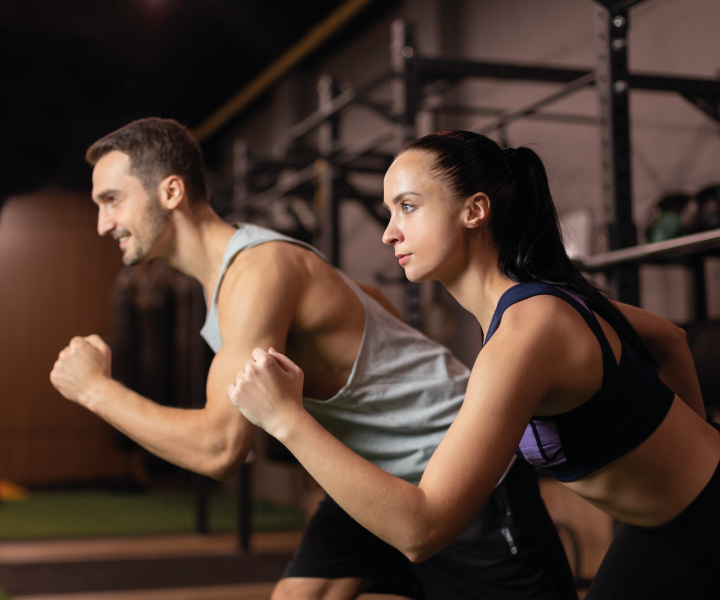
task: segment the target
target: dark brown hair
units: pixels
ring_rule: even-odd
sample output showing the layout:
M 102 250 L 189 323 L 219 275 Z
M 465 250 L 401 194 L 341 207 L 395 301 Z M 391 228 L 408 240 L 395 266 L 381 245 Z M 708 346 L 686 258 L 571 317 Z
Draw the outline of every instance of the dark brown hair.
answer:
M 130 172 L 139 178 L 148 194 L 153 194 L 160 181 L 171 175 L 176 175 L 182 178 L 187 190 L 190 204 L 208 203 L 209 195 L 202 152 L 198 143 L 192 136 L 187 128 L 173 119 L 147 118 L 134 121 L 123 127 L 105 136 L 90 146 L 86 153 L 86 161 L 93 166 L 105 155 L 116 150 L 127 154 L 130 158 Z
M 610 302 L 599 288 L 583 276 L 567 255 L 563 242 L 558 216 L 551 194 L 545 168 L 539 156 L 530 147 L 503 148 L 487 137 L 469 131 L 445 131 L 423 137 L 409 144 L 401 153 L 412 151 L 423 152 L 430 156 L 432 163 L 430 175 L 447 186 L 457 202 L 482 191 L 490 198 L 491 208 L 488 225 L 499 256 L 498 266 L 503 275 L 516 282 L 540 281 L 560 287 L 583 299 L 587 305 L 609 323 L 617 333 L 637 349 L 650 364 L 657 365 L 624 315 Z

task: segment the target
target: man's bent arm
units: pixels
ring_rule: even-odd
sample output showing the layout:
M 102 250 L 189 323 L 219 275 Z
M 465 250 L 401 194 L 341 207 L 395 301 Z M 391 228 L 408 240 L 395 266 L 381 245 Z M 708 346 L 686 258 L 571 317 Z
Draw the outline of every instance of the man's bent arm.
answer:
M 61 353 L 51 375 L 51 381 L 64 396 L 84 406 L 151 452 L 178 466 L 216 478 L 229 477 L 244 459 L 250 447 L 256 428 L 237 411 L 227 397 L 227 387 L 250 358 L 253 348 L 272 346 L 283 352 L 300 293 L 298 277 L 287 276 L 286 268 L 272 268 L 261 260 L 257 260 L 258 249 L 253 249 L 256 259 L 253 264 L 232 265 L 225 277 L 218 302 L 220 329 L 224 344 L 212 362 L 208 377 L 206 406 L 201 409 L 181 409 L 160 405 L 130 390 L 109 376 L 109 349 L 104 353 L 104 343 L 96 336 L 75 339 Z
M 206 406 L 201 409 L 181 409 L 160 405 L 136 393 L 108 377 L 98 380 L 84 395 L 80 403 L 145 448 L 160 457 L 186 469 L 219 479 L 231 475 L 236 467 L 243 461 L 251 445 L 256 428 L 245 419 L 231 413 L 237 411 L 230 404 L 232 411 L 227 409 L 226 391 L 214 372 L 226 370 L 216 356 L 211 367 L 207 388 L 208 392 Z M 239 358 L 232 361 L 234 370 L 245 361 Z

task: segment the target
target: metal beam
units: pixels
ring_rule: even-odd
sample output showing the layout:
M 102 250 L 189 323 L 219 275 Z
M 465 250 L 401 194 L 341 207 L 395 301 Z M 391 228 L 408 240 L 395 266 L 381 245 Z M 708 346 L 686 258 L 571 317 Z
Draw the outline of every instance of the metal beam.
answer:
M 628 90 L 627 47 L 628 20 L 626 11 L 613 11 L 597 6 L 597 53 L 596 84 L 600 103 L 601 133 L 601 145 L 604 206 L 609 219 L 608 228 L 609 249 L 614 250 L 635 246 L 637 242 L 637 234 L 632 212 L 632 194 L 630 132 Z M 611 288 L 615 299 L 625 303 L 637 306 L 640 300 L 638 271 L 636 265 L 620 265 L 609 272 Z
M 390 125 L 375 133 L 337 154 L 333 161 L 339 165 L 346 165 L 369 152 L 398 137 L 398 126 Z
M 720 97 L 709 98 L 703 97 L 691 96 L 686 94 L 682 94 L 687 100 L 701 110 L 701 111 L 714 120 L 720 122 Z
M 511 122 L 535 113 L 540 109 L 553 103 L 571 94 L 595 81 L 595 73 L 591 72 L 564 86 L 559 90 L 543 98 L 516 109 L 511 109 L 499 115 L 490 123 L 478 128 L 471 126 L 469 129 L 481 134 L 489 132 L 502 127 Z
M 500 63 L 454 59 L 444 59 L 420 57 L 415 60 L 417 76 L 424 80 L 436 80 L 440 79 L 455 80 L 471 77 L 558 83 L 570 83 L 588 74 L 590 70 L 583 68 L 575 69 L 554 67 L 534 64 Z
M 527 63 L 507 63 L 418 57 L 416 61 L 417 75 L 424 80 L 457 80 L 470 77 L 553 83 L 570 83 L 590 73 L 592 69 L 582 68 L 569 68 Z M 720 79 L 674 76 L 641 72 L 628 74 L 627 80 L 631 88 L 640 90 L 674 92 L 688 95 L 701 96 L 720 97 Z
M 267 204 L 288 193 L 303 184 L 313 180 L 317 174 L 317 170 L 316 163 L 313 163 L 298 171 L 280 179 L 277 184 L 257 195 L 252 200 L 253 206 L 262 206 Z
M 215 133 L 237 115 L 254 100 L 276 83 L 303 60 L 314 52 L 334 34 L 353 19 L 362 11 L 376 0 L 348 0 L 313 29 L 304 37 L 232 98 L 211 115 L 192 132 L 198 141 L 203 141 Z
M 476 107 L 457 105 L 451 105 L 443 104 L 435 107 L 431 107 L 423 106 L 421 110 L 431 112 L 451 114 L 474 115 L 480 115 L 488 117 L 497 117 L 505 113 L 507 109 L 502 109 L 495 107 Z M 544 112 L 527 114 L 524 118 L 535 120 L 597 126 L 600 122 L 598 117 L 594 116 L 577 114 L 557 113 Z
M 720 97 L 720 80 L 717 79 L 673 76 L 667 76 L 660 74 L 636 73 L 628 74 L 628 82 L 631 88 L 639 90 L 673 92 L 679 93 L 683 95 L 707 97 Z
M 679 237 L 671 240 L 649 244 L 644 244 L 589 256 L 575 262 L 582 271 L 591 272 L 597 272 L 606 271 L 620 265 L 663 261 L 720 248 L 720 228 L 710 231 Z
M 351 87 L 343 91 L 323 108 L 317 110 L 289 129 L 274 150 L 279 154 L 285 152 L 293 142 L 311 132 L 328 119 L 333 117 L 355 101 L 364 102 L 364 97 L 369 91 L 395 77 L 392 72 L 386 72 L 356 90 Z
M 402 129 L 402 142 L 403 146 L 417 138 L 416 118 L 420 103 L 421 95 L 421 85 L 419 60 L 414 42 L 413 30 L 408 24 L 401 20 L 397 20 L 392 23 L 391 64 L 393 70 L 398 76 L 394 87 L 395 114 L 401 117 Z M 407 323 L 418 330 L 421 326 L 420 289 L 419 284 L 406 280 L 404 299 L 404 316 Z
M 291 143 L 301 137 L 309 133 L 322 124 L 328 119 L 334 116 L 357 98 L 354 90 L 347 90 L 342 92 L 322 107 L 291 127 L 284 135 L 276 150 L 279 152 L 285 152 Z
M 324 160 L 324 168 L 320 169 L 316 181 L 315 211 L 318 216 L 319 226 L 314 245 L 318 247 L 325 255 L 333 266 L 340 267 L 339 206 L 340 199 L 338 195 L 337 185 L 339 176 L 338 168 L 329 160 L 337 152 L 339 133 L 339 124 L 337 112 L 332 117 L 325 119 L 319 128 L 318 149 Z M 330 75 L 323 75 L 318 82 L 318 106 L 319 112 L 328 112 L 338 92 L 339 86 Z

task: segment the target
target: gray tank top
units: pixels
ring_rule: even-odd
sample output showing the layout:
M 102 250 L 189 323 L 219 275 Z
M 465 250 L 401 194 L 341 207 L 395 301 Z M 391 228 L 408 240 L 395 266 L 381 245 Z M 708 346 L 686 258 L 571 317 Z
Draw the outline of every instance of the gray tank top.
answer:
M 468 383 L 469 371 L 449 351 L 394 317 L 343 273 L 337 271 L 360 301 L 366 314 L 362 342 L 348 381 L 336 395 L 327 400 L 303 399 L 304 407 L 325 428 L 352 450 L 393 475 L 417 484 L 431 456 L 460 409 Z M 268 242 L 281 241 L 304 246 L 322 257 L 313 247 L 270 230 L 242 223 L 226 249 L 217 286 L 212 297 L 201 334 L 214 351 L 218 352 L 222 344 L 217 315 L 218 292 L 228 265 L 240 251 Z

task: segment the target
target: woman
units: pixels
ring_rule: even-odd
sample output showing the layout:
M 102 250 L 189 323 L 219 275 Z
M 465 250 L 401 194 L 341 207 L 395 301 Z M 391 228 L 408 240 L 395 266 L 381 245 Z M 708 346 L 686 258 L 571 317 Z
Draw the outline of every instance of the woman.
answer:
M 301 407 L 302 372 L 282 354 L 257 349 L 229 391 L 232 402 L 252 421 L 283 442 L 331 496 L 361 524 L 415 561 L 422 561 L 456 537 L 491 492 L 514 453 L 531 462 L 548 467 L 551 474 L 576 493 L 626 525 L 621 527 L 586 598 L 720 598 L 720 582 L 715 584 L 713 569 L 720 564 L 720 518 L 714 508 L 720 505 L 720 433 L 704 420 L 704 410 L 692 360 L 682 330 L 639 309 L 612 304 L 575 269 L 565 252 L 542 160 L 529 148 L 502 149 L 486 137 L 459 131 L 432 134 L 411 143 L 396 159 L 385 177 L 385 202 L 392 216 L 382 241 L 392 246 L 410 281 L 439 280 L 465 308 L 475 315 L 487 336 L 473 369 L 463 407 L 430 461 L 418 487 L 392 477 L 346 449 L 315 422 Z

